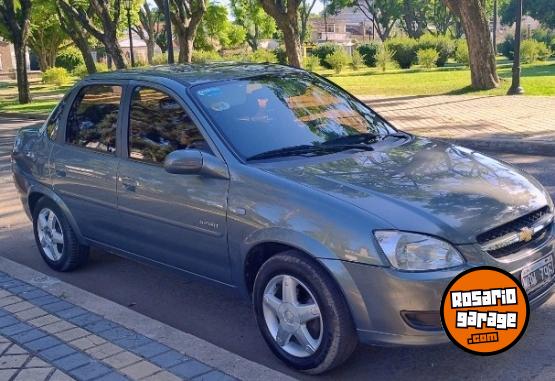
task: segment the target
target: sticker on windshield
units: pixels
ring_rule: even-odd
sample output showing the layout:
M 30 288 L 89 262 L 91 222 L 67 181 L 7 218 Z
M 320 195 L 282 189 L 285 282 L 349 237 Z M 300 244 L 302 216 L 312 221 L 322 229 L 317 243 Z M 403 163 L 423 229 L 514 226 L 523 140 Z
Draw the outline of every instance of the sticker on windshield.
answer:
M 227 110 L 230 108 L 230 104 L 226 102 L 222 101 L 218 102 L 216 102 L 210 105 L 211 109 L 217 112 L 219 112 Z
M 528 323 L 530 310 L 527 295 L 521 283 L 509 273 L 501 269 L 490 267 L 478 267 L 466 271 L 458 275 L 448 286 L 443 296 L 440 312 L 443 326 L 448 337 L 460 348 L 471 353 L 481 355 L 492 355 L 505 351 L 517 343 L 524 333 Z
M 218 96 L 219 95 L 223 92 L 222 91 L 220 87 L 210 87 L 208 88 L 207 88 L 200 90 L 197 92 L 199 96 L 206 97 Z

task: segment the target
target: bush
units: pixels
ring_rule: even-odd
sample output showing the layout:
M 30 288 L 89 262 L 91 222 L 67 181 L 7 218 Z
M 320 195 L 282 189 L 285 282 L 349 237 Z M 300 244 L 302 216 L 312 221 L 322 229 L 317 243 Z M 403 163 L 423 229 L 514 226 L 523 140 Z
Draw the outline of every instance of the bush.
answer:
M 349 57 L 347 53 L 343 49 L 339 49 L 330 54 L 326 58 L 326 63 L 334 70 L 336 74 L 339 74 L 342 70 L 349 62 Z
M 82 78 L 83 78 L 88 75 L 88 72 L 86 68 L 85 64 L 80 64 L 82 65 L 78 65 L 73 71 L 72 74 L 77 77 Z M 104 72 L 108 71 L 108 69 L 107 64 L 100 62 L 102 63 L 96 63 L 95 67 L 96 65 L 97 72 Z
M 467 42 L 465 39 L 459 39 L 456 43 L 455 54 L 455 58 L 456 62 L 460 63 L 466 66 L 469 66 L 469 52 Z
M 553 52 L 555 52 L 555 30 L 550 30 L 546 28 L 540 28 L 533 31 L 532 38 L 537 41 L 544 42 L 547 46 Z
M 304 59 L 303 65 L 306 70 L 310 71 L 314 71 L 318 68 L 319 64 L 319 58 L 315 56 L 312 55 L 310 56 L 307 55 Z
M 388 64 L 392 62 L 393 60 L 393 55 L 394 53 L 385 45 L 381 45 L 376 55 L 376 63 L 379 68 L 384 72 L 386 71 Z
M 441 35 L 435 36 L 431 34 L 424 34 L 418 41 L 418 46 L 417 50 L 424 49 L 435 49 L 438 53 L 438 58 L 435 63 L 439 67 L 443 67 L 447 62 L 449 57 L 453 55 L 455 48 L 455 44 L 453 40 L 447 36 L 443 36 Z
M 402 69 L 407 69 L 417 62 L 417 42 L 416 40 L 404 37 L 399 38 L 393 38 L 385 42 L 389 51 L 393 53 L 393 58 L 399 65 Z
M 354 50 L 351 57 L 351 65 L 354 71 L 358 70 L 361 67 L 363 66 L 363 60 L 361 54 L 356 50 Z
M 371 43 L 360 45 L 357 49 L 360 54 L 363 58 L 365 65 L 371 67 L 376 67 L 377 61 L 377 54 L 380 49 L 381 44 L 373 42 Z
M 84 61 L 81 53 L 78 49 L 73 46 L 69 46 L 62 50 L 56 57 L 55 62 L 55 66 L 58 67 L 64 68 L 68 71 L 72 71 L 79 65 L 84 63 Z
M 282 47 L 278 47 L 278 48 L 274 50 L 274 52 L 277 58 L 277 62 L 282 65 L 286 65 L 287 63 L 287 57 L 285 49 Z
M 198 50 L 194 50 L 192 54 L 192 60 L 191 58 L 192 63 L 201 64 L 222 60 L 221 56 L 216 52 L 214 51 Z
M 70 81 L 70 75 L 68 71 L 64 68 L 60 67 L 55 67 L 48 69 L 43 73 L 42 78 L 42 82 L 46 84 L 53 84 L 59 86 L 66 84 Z
M 263 49 L 259 49 L 254 52 L 250 54 L 245 57 L 247 62 L 264 63 L 276 63 L 278 60 L 276 55 L 274 51 Z
M 328 43 L 319 45 L 311 51 L 313 56 L 319 57 L 320 65 L 325 68 L 330 69 L 332 68 L 327 61 L 327 57 L 332 54 L 339 50 L 343 50 L 341 46 L 334 44 Z
M 522 63 L 533 63 L 539 60 L 547 60 L 551 54 L 550 50 L 544 42 L 540 42 L 532 39 L 528 39 L 521 42 L 521 50 L 520 48 Z
M 421 49 L 417 51 L 417 56 L 418 64 L 423 66 L 428 69 L 435 67 L 439 56 L 439 53 L 433 48 L 429 48 L 427 49 Z
M 514 60 L 514 35 L 510 34 L 507 34 L 504 42 L 498 45 L 498 51 L 504 56 L 510 60 Z
M 160 65 L 167 64 L 167 53 L 158 53 L 153 56 L 153 65 Z

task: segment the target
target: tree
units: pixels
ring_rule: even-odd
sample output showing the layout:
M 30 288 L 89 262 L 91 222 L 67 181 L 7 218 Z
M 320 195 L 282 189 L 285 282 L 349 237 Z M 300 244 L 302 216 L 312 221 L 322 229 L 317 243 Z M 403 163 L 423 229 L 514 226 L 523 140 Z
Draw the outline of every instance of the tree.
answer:
M 429 0 L 402 0 L 402 20 L 401 24 L 406 33 L 412 38 L 419 38 L 424 34 L 428 26 L 430 11 L 432 4 Z
M 246 32 L 246 41 L 254 52 L 257 50 L 261 39 L 269 38 L 275 33 L 276 29 L 275 21 L 264 12 L 258 0 L 231 0 L 231 11 L 235 18 L 235 23 L 243 27 Z
M 489 22 L 486 11 L 485 0 L 469 0 L 465 1 L 453 0 L 443 0 L 457 18 L 459 18 L 462 24 L 468 44 L 471 74 L 471 79 L 472 87 L 477 90 L 483 90 L 495 88 L 499 86 L 499 78 L 497 74 L 495 56 L 489 29 Z
M 71 39 L 77 48 L 81 53 L 88 73 L 93 75 L 97 71 L 94 59 L 91 52 L 89 41 L 89 35 L 77 21 L 65 12 L 62 6 L 56 7 L 58 19 L 60 26 L 66 35 L 71 38 Z
M 287 59 L 289 65 L 300 68 L 302 63 L 302 47 L 298 16 L 299 9 L 302 0 L 260 0 L 263 8 L 269 15 L 273 17 L 278 27 L 283 34 Z
M 62 44 L 67 37 L 60 25 L 56 17 L 51 16 L 56 13 L 56 4 L 55 0 L 34 0 L 30 18 L 30 29 L 28 41 L 28 47 L 39 57 L 39 64 L 42 71 L 54 66 L 56 56 Z
M 454 25 L 455 19 L 453 14 L 443 2 L 442 0 L 432 0 L 428 9 L 428 24 L 432 24 L 435 28 L 435 33 L 439 35 L 445 35 Z
M 402 9 L 403 7 L 402 0 L 331 0 L 328 10 L 332 13 L 337 13 L 342 9 L 348 7 L 355 7 L 369 20 L 374 23 L 375 29 L 381 40 L 384 41 L 389 37 L 396 23 L 398 22 L 402 15 Z
M 165 30 L 160 28 L 160 23 L 161 13 L 156 9 L 152 11 L 147 0 L 146 0 L 139 10 L 139 24 L 134 26 L 133 29 L 142 40 L 145 41 L 147 48 L 147 61 L 151 66 L 153 63 L 154 51 L 156 43 L 160 40 L 159 34 L 165 34 Z
M 207 0 L 170 0 L 170 16 L 179 45 L 178 63 L 190 63 L 192 59 L 193 48 L 193 44 L 196 36 L 197 30 L 207 9 Z M 164 0 L 155 0 L 159 9 L 163 9 L 164 5 Z
M 69 3 L 68 0 L 59 0 L 60 5 L 68 16 L 74 19 L 78 22 L 95 38 L 101 42 L 112 59 L 117 69 L 124 69 L 126 65 L 122 51 L 118 41 L 118 27 L 120 24 L 121 4 L 121 0 L 91 0 L 85 3 Z M 98 26 L 93 18 L 97 19 L 100 26 Z M 89 6 L 86 9 L 85 4 Z
M 300 36 L 301 42 L 305 42 L 308 38 L 309 24 L 309 19 L 313 8 L 317 0 L 302 0 L 299 8 L 300 30 Z
M 31 99 L 27 74 L 26 47 L 30 28 L 31 0 L 0 0 L 0 34 L 5 38 L 13 43 L 15 52 L 18 94 L 19 104 L 29 103 Z
M 555 28 L 555 5 L 552 0 L 527 0 L 523 2 L 523 12 L 528 15 L 539 21 L 546 26 L 550 28 Z M 510 1 L 500 5 L 500 15 L 504 24 L 511 25 L 515 22 L 516 7 L 515 1 Z

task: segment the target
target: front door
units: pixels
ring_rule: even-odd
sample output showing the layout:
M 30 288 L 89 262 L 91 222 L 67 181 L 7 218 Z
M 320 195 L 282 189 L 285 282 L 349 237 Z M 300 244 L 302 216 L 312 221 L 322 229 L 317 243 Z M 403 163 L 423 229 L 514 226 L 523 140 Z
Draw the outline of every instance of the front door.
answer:
M 77 91 L 67 115 L 65 126 L 65 133 L 58 137 L 53 149 L 51 159 L 53 166 L 52 178 L 54 189 L 68 207 L 72 215 L 76 220 L 82 234 L 89 239 L 106 244 L 113 244 L 119 238 L 117 228 L 117 206 L 116 179 L 119 160 L 117 156 L 117 130 L 123 86 L 118 85 L 92 84 L 84 86 Z
M 212 153 L 202 134 L 181 104 L 166 91 L 149 87 L 137 86 L 132 91 L 128 122 L 128 141 L 126 158 L 122 159 L 118 173 L 118 206 L 126 239 L 126 249 L 134 254 L 181 269 L 226 283 L 230 281 L 230 267 L 227 248 L 226 211 L 228 180 L 211 178 L 200 175 L 177 175 L 166 172 L 162 166 L 166 155 L 178 149 L 201 149 L 208 155 Z

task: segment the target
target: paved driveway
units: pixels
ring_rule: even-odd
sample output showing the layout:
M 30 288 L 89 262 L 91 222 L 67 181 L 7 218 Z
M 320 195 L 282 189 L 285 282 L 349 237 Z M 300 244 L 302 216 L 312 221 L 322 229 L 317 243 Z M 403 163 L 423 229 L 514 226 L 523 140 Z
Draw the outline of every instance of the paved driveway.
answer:
M 57 274 L 49 270 L 40 259 L 34 244 L 29 223 L 22 214 L 9 171 L 9 151 L 15 129 L 26 123 L 0 119 L 0 255 L 47 274 L 56 276 L 67 282 L 123 305 L 128 306 L 148 316 L 186 332 L 191 333 L 239 355 L 302 379 L 314 379 L 291 371 L 278 362 L 267 348 L 257 330 L 249 304 L 214 286 L 189 281 L 172 273 L 132 262 L 95 249 L 88 267 L 73 273 Z M 529 379 L 554 380 L 555 369 L 553 344 L 555 340 L 555 296 L 541 308 L 532 314 L 527 333 L 519 343 L 508 352 L 492 357 L 478 357 L 463 352 L 451 344 L 436 347 L 416 348 L 387 348 L 359 347 L 352 359 L 343 367 L 317 379 L 326 380 L 377 380 L 404 379 L 409 380 L 450 379 L 525 380 Z M 516 163 L 536 176 L 548 187 L 551 194 L 555 196 L 555 158 L 535 156 L 501 155 L 504 159 Z

